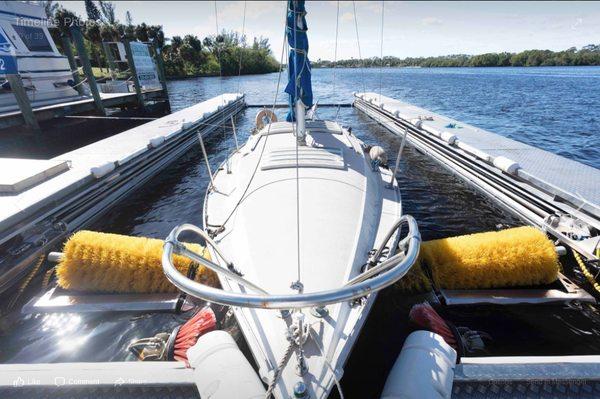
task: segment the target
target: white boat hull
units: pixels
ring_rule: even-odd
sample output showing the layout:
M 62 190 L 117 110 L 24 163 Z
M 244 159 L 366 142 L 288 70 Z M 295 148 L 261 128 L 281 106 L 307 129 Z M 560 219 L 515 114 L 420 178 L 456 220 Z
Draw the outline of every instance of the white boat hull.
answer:
M 297 146 L 292 123 L 274 123 L 255 135 L 226 161 L 214 176 L 214 185 L 208 190 L 205 203 L 204 226 L 207 231 L 215 231 L 218 246 L 245 278 L 272 294 L 306 293 L 339 288 L 362 271 L 372 249 L 378 247 L 393 224 L 401 214 L 400 194 L 389 170 L 373 166 L 360 141 L 336 123 L 316 121 L 307 123 L 307 146 Z M 293 353 L 281 372 L 274 390 L 275 397 L 290 397 L 297 382 L 302 381 L 308 388 L 311 398 L 325 398 L 342 375 L 343 367 L 376 296 L 372 295 L 361 301 L 338 303 L 327 307 L 325 317 L 315 317 L 308 308 L 301 310 L 310 329 L 310 336 L 303 346 L 303 357 L 307 370 L 302 376 L 299 372 L 298 353 Z M 278 310 L 235 308 L 235 314 L 256 361 L 262 379 L 268 384 L 272 381 L 290 344 L 286 336 L 292 318 L 283 318 Z M 225 290 L 245 292 L 243 287 L 223 277 L 220 282 Z M 212 252 L 213 259 L 220 259 Z

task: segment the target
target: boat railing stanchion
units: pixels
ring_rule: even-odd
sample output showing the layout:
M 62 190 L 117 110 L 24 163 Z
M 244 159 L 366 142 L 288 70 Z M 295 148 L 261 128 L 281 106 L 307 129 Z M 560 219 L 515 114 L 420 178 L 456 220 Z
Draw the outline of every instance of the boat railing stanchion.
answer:
M 406 141 L 407 135 L 409 130 L 405 127 L 398 153 L 396 160 L 395 167 L 391 176 L 390 182 L 389 183 L 388 188 L 393 188 L 393 183 L 399 169 L 401 157 Z
M 239 150 L 239 147 L 237 135 L 236 128 L 233 115 L 231 117 L 231 122 L 234 139 L 236 148 L 236 150 Z
M 421 239 L 416 221 L 409 215 L 404 215 L 397 220 L 387 238 L 403 224 L 408 224 L 408 233 L 406 239 L 407 246 L 404 251 L 389 257 L 374 267 L 350 280 L 340 287 L 315 292 L 292 294 L 268 294 L 263 290 L 245 279 L 234 271 L 229 270 L 229 266 L 233 266 L 220 251 L 217 245 L 206 232 L 195 226 L 187 224 L 176 227 L 169 235 L 165 241 L 162 258 L 163 270 L 168 280 L 181 290 L 193 296 L 207 301 L 224 305 L 233 306 L 266 309 L 276 309 L 283 310 L 314 307 L 323 308 L 327 305 L 347 301 L 351 301 L 378 291 L 391 285 L 404 276 L 417 261 Z M 173 256 L 174 252 L 193 260 L 218 273 L 223 274 L 228 278 L 260 294 L 259 295 L 222 289 L 217 289 L 189 279 L 173 265 Z M 191 251 L 178 241 L 179 235 L 185 231 L 194 231 L 206 240 L 206 245 L 210 245 L 218 256 L 227 264 L 227 269 Z M 286 317 L 285 311 L 281 316 Z
M 215 188 L 214 187 L 214 181 L 212 172 L 203 140 L 203 139 L 201 131 L 198 131 L 197 135 L 199 140 L 202 152 L 202 154 L 205 160 L 207 168 L 211 183 L 211 187 Z

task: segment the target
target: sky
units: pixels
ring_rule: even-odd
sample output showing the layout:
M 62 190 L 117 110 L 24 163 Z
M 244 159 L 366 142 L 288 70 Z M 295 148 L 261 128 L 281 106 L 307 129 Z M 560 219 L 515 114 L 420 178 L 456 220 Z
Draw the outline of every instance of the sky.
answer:
M 564 50 L 573 46 L 578 48 L 591 43 L 600 44 L 600 2 L 588 1 L 477 2 L 425 1 L 356 1 L 356 9 L 361 57 L 392 55 L 400 58 L 457 54 L 477 54 L 489 52 L 517 52 L 528 49 Z M 168 38 L 178 35 L 194 34 L 202 38 L 222 29 L 244 31 L 250 40 L 254 35 L 269 38 L 274 53 L 278 59 L 282 48 L 285 20 L 285 1 L 199 1 L 116 1 L 116 14 L 120 21 L 125 22 L 125 12 L 129 10 L 135 23 L 160 24 Z M 359 58 L 354 15 L 352 1 L 306 1 L 310 45 L 309 56 L 312 60 L 323 59 L 334 60 L 336 44 L 336 16 L 338 22 L 337 59 Z M 85 17 L 85 7 L 82 1 L 58 1 L 67 8 Z M 383 45 L 381 40 L 383 26 Z

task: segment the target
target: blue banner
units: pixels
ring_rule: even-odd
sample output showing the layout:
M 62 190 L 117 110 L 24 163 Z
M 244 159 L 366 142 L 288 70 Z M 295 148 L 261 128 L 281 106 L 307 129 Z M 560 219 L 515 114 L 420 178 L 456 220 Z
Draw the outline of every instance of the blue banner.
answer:
M 14 49 L 11 43 L 8 39 L 4 31 L 0 27 L 0 74 L 18 74 L 18 68 Z

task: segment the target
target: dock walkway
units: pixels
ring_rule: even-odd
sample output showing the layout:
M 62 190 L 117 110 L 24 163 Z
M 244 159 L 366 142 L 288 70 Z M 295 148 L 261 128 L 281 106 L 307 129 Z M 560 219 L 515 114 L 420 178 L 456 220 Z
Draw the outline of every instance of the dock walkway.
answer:
M 356 93 L 354 106 L 368 115 L 396 134 L 401 135 L 407 130 L 407 140 L 447 168 L 524 219 L 543 228 L 559 233 L 572 244 L 581 239 L 590 238 L 585 244 L 576 246 L 588 256 L 598 242 L 600 237 L 590 237 L 589 230 L 600 229 L 600 170 L 520 142 L 467 124 L 401 101 L 374 93 Z M 576 231 L 572 230 L 567 234 L 569 223 L 577 227 Z
M 33 107 L 32 110 L 38 122 L 80 113 L 90 112 L 96 110 L 93 97 L 79 97 L 75 96 L 72 100 L 64 102 L 59 102 Z M 135 91 L 131 93 L 100 93 L 104 108 L 110 108 L 135 105 L 138 101 Z M 0 129 L 23 125 L 23 117 L 22 112 L 18 109 L 0 112 Z M 163 89 L 153 89 L 142 92 L 145 101 L 152 100 L 156 100 L 164 97 Z
M 26 268 L 27 263 L 55 242 L 71 232 L 88 224 L 129 193 L 141 185 L 198 142 L 197 134 L 206 135 L 218 129 L 224 121 L 244 109 L 244 97 L 240 94 L 224 94 L 166 116 L 51 159 L 44 161 L 24 160 L 3 158 L 0 163 L 5 170 L 16 170 L 26 165 L 30 173 L 18 173 L 4 174 L 0 177 L 11 181 L 0 181 L 0 187 L 4 190 L 0 195 L 0 245 L 4 245 L 7 251 L 0 255 L 0 291 Z M 13 238 L 20 238 L 12 246 Z

